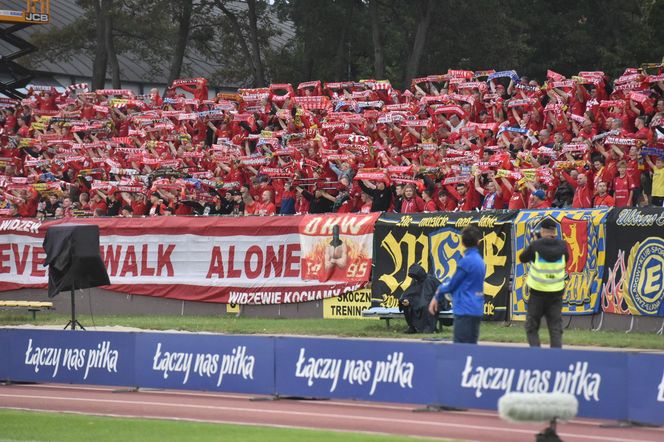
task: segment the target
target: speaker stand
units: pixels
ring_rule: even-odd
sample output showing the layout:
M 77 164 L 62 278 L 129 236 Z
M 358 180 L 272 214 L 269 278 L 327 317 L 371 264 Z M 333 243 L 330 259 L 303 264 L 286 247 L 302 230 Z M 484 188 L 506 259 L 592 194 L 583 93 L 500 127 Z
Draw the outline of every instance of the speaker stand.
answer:
M 67 329 L 71 327 L 71 330 L 75 330 L 77 325 L 81 330 L 86 330 L 80 323 L 76 318 L 75 301 L 75 290 L 73 287 L 70 292 L 71 300 L 71 318 L 69 322 L 65 325 L 64 329 Z

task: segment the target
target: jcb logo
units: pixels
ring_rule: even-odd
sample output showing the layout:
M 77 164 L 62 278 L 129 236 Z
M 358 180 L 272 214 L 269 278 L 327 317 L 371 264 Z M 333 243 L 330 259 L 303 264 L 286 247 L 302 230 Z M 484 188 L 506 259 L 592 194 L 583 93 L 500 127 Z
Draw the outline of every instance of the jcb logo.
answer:
M 31 13 L 25 15 L 25 20 L 29 22 L 36 22 L 45 23 L 49 21 L 49 15 L 47 14 L 39 14 Z

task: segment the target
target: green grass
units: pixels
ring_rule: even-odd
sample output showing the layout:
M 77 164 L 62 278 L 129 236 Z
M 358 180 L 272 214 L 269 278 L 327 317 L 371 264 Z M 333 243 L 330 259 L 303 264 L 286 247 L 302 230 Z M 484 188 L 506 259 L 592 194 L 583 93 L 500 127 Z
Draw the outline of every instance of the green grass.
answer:
M 94 316 L 94 326 L 122 326 L 156 330 L 184 330 L 196 332 L 210 332 L 236 334 L 247 334 L 329 336 L 397 339 L 441 338 L 450 338 L 452 328 L 446 327 L 443 334 L 427 335 L 407 335 L 403 333 L 405 329 L 405 320 L 391 320 L 392 327 L 388 330 L 382 320 L 282 319 L 244 318 L 231 315 L 205 317 L 195 316 Z M 618 331 L 565 330 L 563 341 L 565 345 L 571 345 L 628 348 L 664 350 L 664 337 L 649 333 L 626 333 Z M 480 340 L 486 342 L 527 343 L 522 323 L 514 323 L 510 326 L 506 326 L 502 323 L 492 323 L 486 322 L 481 325 Z M 34 321 L 30 315 L 13 312 L 0 312 L 0 325 L 8 326 L 25 324 L 44 325 L 63 325 L 69 320 L 67 316 L 49 313 L 40 313 Z M 92 326 L 93 322 L 91 316 L 81 315 L 77 318 L 85 326 Z M 540 333 L 544 344 L 548 343 L 548 332 L 544 328 Z
M 279 428 L 166 420 L 105 417 L 86 415 L 58 413 L 31 412 L 12 410 L 0 410 L 0 441 L 57 441 L 70 442 L 95 440 L 95 442 L 114 441 L 153 441 L 157 442 L 172 441 L 212 441 L 275 442 L 310 441 L 325 442 L 350 441 L 354 442 L 375 441 L 385 441 L 392 442 L 417 440 L 413 438 L 391 436 Z

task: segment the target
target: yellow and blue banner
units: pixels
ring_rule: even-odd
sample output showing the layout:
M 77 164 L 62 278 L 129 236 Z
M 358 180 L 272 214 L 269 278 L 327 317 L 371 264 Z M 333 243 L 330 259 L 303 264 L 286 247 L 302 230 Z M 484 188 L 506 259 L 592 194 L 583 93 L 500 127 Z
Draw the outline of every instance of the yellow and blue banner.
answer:
M 605 271 L 607 238 L 606 231 L 606 219 L 611 209 L 550 209 L 548 210 L 524 210 L 519 212 L 514 220 L 513 245 L 514 278 L 512 290 L 511 311 L 513 319 L 524 319 L 527 311 L 528 292 L 526 286 L 527 264 L 520 263 L 519 256 L 536 237 L 536 232 L 544 219 L 549 218 L 557 223 L 558 237 L 567 243 L 570 259 L 567 265 L 568 280 L 563 298 L 563 314 L 572 315 L 592 314 L 598 311 L 602 285 Z

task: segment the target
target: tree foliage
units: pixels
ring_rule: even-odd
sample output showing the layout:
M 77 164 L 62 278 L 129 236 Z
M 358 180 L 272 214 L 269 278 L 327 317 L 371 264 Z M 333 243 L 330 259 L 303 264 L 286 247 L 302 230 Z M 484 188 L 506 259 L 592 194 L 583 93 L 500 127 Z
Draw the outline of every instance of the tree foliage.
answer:
M 568 76 L 582 70 L 603 70 L 615 76 L 627 67 L 661 60 L 664 53 L 664 28 L 660 25 L 664 12 L 664 0 L 636 0 L 628 2 L 618 0 L 556 1 L 479 0 L 471 2 L 463 0 L 274 0 L 229 1 L 223 0 L 194 0 L 187 32 L 183 38 L 183 0 L 117 0 L 110 11 L 114 49 L 118 55 L 129 54 L 150 64 L 154 78 L 167 78 L 170 68 L 177 65 L 178 54 L 205 59 L 218 68 L 210 80 L 216 85 L 250 86 L 273 82 L 297 82 L 317 79 L 333 81 L 384 76 L 400 87 L 414 76 L 446 72 L 448 68 L 471 69 L 514 69 L 521 74 L 542 78 L 549 68 Z M 47 57 L 56 60 L 80 51 L 93 55 L 96 47 L 94 0 L 77 0 L 85 13 L 69 26 L 37 35 L 35 39 Z M 274 40 L 284 32 L 280 22 L 288 24 L 294 34 L 286 44 L 276 44 Z M 184 63 L 181 75 L 199 75 Z

